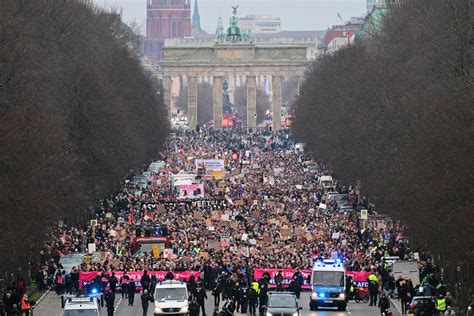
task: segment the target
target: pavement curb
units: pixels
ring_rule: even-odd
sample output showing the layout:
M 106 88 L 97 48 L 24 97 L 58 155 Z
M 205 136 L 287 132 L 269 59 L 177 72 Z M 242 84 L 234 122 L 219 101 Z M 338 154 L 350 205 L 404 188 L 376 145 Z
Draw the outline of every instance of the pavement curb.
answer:
M 42 295 L 38 300 L 36 303 L 34 308 L 33 309 L 40 305 L 40 304 L 44 299 L 51 291 L 52 290 L 49 290 L 44 293 Z
M 390 301 L 392 305 L 393 305 L 400 315 L 402 315 L 401 306 L 400 302 L 397 300 L 393 300 L 395 299 L 390 298 Z

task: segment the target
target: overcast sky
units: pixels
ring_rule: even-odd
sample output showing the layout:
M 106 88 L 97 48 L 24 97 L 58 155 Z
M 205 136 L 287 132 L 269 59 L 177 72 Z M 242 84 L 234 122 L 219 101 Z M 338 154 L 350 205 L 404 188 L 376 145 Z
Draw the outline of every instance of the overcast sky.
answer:
M 339 23 L 337 13 L 339 12 L 344 20 L 348 20 L 351 16 L 359 16 L 365 12 L 365 6 L 366 0 L 198 0 L 201 19 L 201 25 L 207 32 L 214 33 L 216 28 L 217 17 L 222 16 L 224 19 L 224 24 L 227 25 L 228 18 L 232 12 L 231 5 L 241 5 L 238 11 L 239 16 L 250 14 L 261 15 L 272 15 L 279 16 L 282 21 L 282 28 L 285 30 L 323 30 L 332 25 Z M 124 19 L 126 23 L 136 22 L 144 32 L 146 16 L 146 0 L 93 0 L 96 4 L 110 8 L 110 7 L 122 9 Z

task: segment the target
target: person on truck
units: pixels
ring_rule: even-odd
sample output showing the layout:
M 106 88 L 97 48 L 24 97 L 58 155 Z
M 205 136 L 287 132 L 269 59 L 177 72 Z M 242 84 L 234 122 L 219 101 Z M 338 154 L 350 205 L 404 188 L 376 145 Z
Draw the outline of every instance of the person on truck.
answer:
M 276 288 L 278 292 L 282 292 L 283 290 L 283 277 L 281 269 L 275 276 L 274 279 L 276 286 Z

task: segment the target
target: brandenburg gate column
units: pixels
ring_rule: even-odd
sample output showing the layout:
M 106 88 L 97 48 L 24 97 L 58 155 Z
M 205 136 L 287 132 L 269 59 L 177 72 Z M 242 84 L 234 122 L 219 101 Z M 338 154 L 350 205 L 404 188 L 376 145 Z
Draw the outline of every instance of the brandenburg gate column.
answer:
M 250 128 L 256 128 L 257 126 L 257 122 L 256 99 L 256 76 L 254 75 L 252 76 L 247 76 L 247 127 Z
M 196 76 L 188 76 L 188 112 L 188 129 L 191 130 L 195 130 L 197 125 L 197 80 Z
M 276 75 L 275 74 L 272 78 L 273 101 L 273 131 L 277 131 L 281 129 L 281 114 L 282 92 L 282 76 Z
M 214 76 L 213 79 L 213 112 L 214 128 L 222 129 L 222 113 L 223 109 L 222 90 L 222 77 L 218 76 Z
M 298 74 L 297 77 L 297 96 L 301 95 L 300 94 L 300 90 L 303 83 L 305 77 L 304 73 L 302 74 Z
M 171 119 L 172 115 L 172 100 L 171 96 L 172 86 L 172 80 L 171 76 L 164 76 L 163 79 L 163 100 L 165 104 L 165 106 L 168 110 L 169 116 Z

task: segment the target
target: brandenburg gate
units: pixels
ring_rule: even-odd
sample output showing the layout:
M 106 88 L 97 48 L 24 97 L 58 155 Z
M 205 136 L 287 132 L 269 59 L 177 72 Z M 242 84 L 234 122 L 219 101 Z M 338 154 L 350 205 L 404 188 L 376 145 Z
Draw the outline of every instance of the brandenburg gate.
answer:
M 254 45 L 250 40 L 250 34 L 246 31 L 241 32 L 238 26 L 238 20 L 235 7 L 234 14 L 230 19 L 230 25 L 226 33 L 218 29 L 216 43 L 212 46 L 164 47 L 164 57 L 162 61 L 164 100 L 171 114 L 171 86 L 173 77 L 187 77 L 188 87 L 188 128 L 192 130 L 196 129 L 197 121 L 197 77 L 202 76 L 213 76 L 213 116 L 215 128 L 222 128 L 222 113 L 223 109 L 222 90 L 223 78 L 233 76 L 242 76 L 246 78 L 247 86 L 247 128 L 257 128 L 257 119 L 256 76 L 263 75 L 272 75 L 273 105 L 273 130 L 277 132 L 281 127 L 282 83 L 284 76 L 298 75 L 298 84 L 302 80 L 308 63 L 306 57 L 306 48 L 298 46 L 262 46 Z

